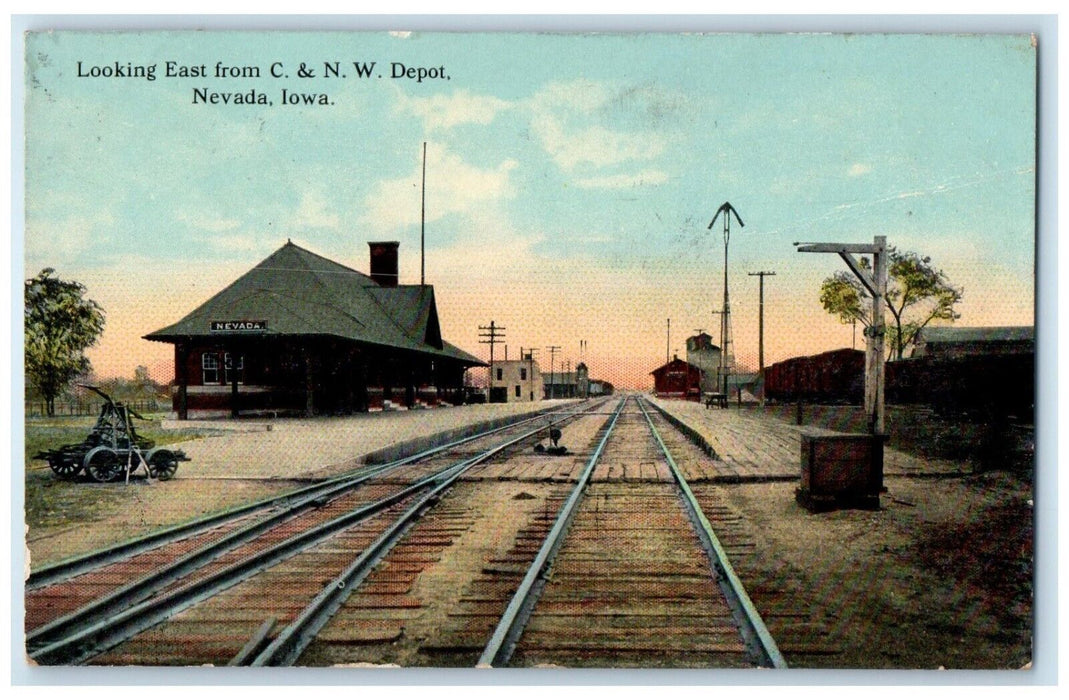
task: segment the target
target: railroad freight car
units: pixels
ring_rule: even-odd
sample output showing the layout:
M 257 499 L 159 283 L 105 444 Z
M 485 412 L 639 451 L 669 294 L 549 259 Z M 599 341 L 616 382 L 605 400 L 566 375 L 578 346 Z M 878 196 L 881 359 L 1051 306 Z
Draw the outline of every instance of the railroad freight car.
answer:
M 1014 355 L 971 355 L 952 358 L 938 357 L 921 357 L 889 362 L 885 366 L 886 403 L 903 405 L 914 404 L 928 405 L 943 415 L 1015 416 L 1022 420 L 1031 420 L 1035 395 L 1034 372 L 1034 354 Z M 765 371 L 765 398 L 771 401 L 861 405 L 864 394 L 864 352 L 843 349 L 812 356 L 791 358 L 767 367 Z
M 968 415 L 979 417 L 998 415 L 1013 416 L 1025 421 L 1031 420 L 1035 401 L 1034 354 L 1014 355 L 974 355 L 951 358 L 923 357 L 891 362 L 886 365 L 886 395 L 888 403 L 901 404 L 924 404 L 945 415 Z
M 781 402 L 804 401 L 810 403 L 841 404 L 859 404 L 863 401 L 865 356 L 863 351 L 848 349 L 839 349 L 812 356 L 791 358 L 765 368 L 765 397 L 769 400 Z

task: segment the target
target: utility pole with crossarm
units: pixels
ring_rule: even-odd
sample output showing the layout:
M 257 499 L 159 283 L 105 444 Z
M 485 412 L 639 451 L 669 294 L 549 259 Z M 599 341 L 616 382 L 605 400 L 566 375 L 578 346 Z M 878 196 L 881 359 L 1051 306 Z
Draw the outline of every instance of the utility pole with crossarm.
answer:
M 478 343 L 490 345 L 490 363 L 487 390 L 487 403 L 491 403 L 491 390 L 493 385 L 494 357 L 494 347 L 496 343 L 503 342 L 505 328 L 500 326 L 496 326 L 495 322 L 492 320 L 489 326 L 479 326 L 480 331 L 479 336 L 486 340 L 479 340 Z
M 759 276 L 760 280 L 759 287 L 759 372 L 763 372 L 764 366 L 764 276 L 776 276 L 775 271 L 761 271 L 748 273 L 749 276 Z
M 546 346 L 551 355 L 551 376 L 549 394 L 550 394 L 549 398 L 555 398 L 554 369 L 554 361 L 556 352 L 560 350 L 561 346 Z

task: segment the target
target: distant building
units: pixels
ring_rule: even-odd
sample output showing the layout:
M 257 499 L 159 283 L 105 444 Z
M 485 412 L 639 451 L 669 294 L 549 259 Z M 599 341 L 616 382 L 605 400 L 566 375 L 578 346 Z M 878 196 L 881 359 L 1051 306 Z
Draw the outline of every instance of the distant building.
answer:
M 680 359 L 676 356 L 673 360 L 651 372 L 654 376 L 655 390 L 655 395 L 664 398 L 677 398 L 697 401 L 701 399 L 703 377 L 706 373 L 700 368 Z
M 712 337 L 708 334 L 703 332 L 686 339 L 687 357 L 687 363 L 702 370 L 701 391 L 706 392 L 719 392 L 719 374 L 721 358 L 721 349 L 712 342 Z
M 579 362 L 574 372 L 570 371 L 561 371 L 543 375 L 546 398 L 578 398 L 583 399 L 598 396 L 612 395 L 615 386 L 605 380 L 591 379 L 589 375 L 589 369 L 585 362 Z
M 578 398 L 588 398 L 590 395 L 590 384 L 589 371 L 587 366 L 584 362 L 580 362 L 576 367 L 576 390 Z
M 589 384 L 589 397 L 608 396 L 613 394 L 614 390 L 614 386 L 612 383 L 602 380 L 591 380 Z
M 752 372 L 743 372 L 741 373 L 729 375 L 727 383 L 728 387 L 728 394 L 729 398 L 737 398 L 740 391 L 754 397 L 758 396 L 759 388 L 759 377 L 758 373 Z
M 494 361 L 490 369 L 491 380 L 490 391 L 490 402 L 495 403 L 508 403 L 540 401 L 544 394 L 544 381 L 537 362 L 531 359 Z
M 565 372 L 558 371 L 544 376 L 545 382 L 545 398 L 581 398 L 585 397 L 580 393 L 581 379 L 584 386 L 588 386 L 585 365 L 583 371 Z
M 982 355 L 1008 355 L 1035 354 L 1034 326 L 1020 327 L 927 327 L 919 331 L 914 342 L 912 357 L 928 357 L 940 359 L 953 359 L 967 356 Z
M 370 272 L 367 276 L 289 242 L 175 323 L 145 336 L 149 340 L 171 343 L 176 348 L 173 408 L 179 419 L 242 413 L 344 414 L 402 405 L 412 407 L 464 401 L 463 378 L 467 369 L 486 364 L 442 339 L 434 291 L 431 285 L 398 285 L 397 242 L 370 242 Z

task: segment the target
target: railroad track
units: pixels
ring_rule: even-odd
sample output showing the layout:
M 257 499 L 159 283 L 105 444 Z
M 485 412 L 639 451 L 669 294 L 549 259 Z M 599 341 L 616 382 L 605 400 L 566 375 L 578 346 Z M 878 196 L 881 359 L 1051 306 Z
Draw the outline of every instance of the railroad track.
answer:
M 388 472 L 350 492 L 289 519 L 268 538 L 235 548 L 193 574 L 169 583 L 131 607 L 31 651 L 38 663 L 186 665 L 322 665 L 358 663 L 443 666 L 564 665 L 624 666 L 783 667 L 785 662 L 726 559 L 728 552 L 749 546 L 733 536 L 721 544 L 702 508 L 715 511 L 706 494 L 701 506 L 685 482 L 688 468 L 671 457 L 689 444 L 638 400 L 623 399 L 610 412 L 595 406 L 567 418 L 564 440 L 575 452 L 555 457 L 529 449 L 547 432 L 542 428 L 496 435 L 493 446 L 469 444 L 447 464 L 430 467 L 431 459 Z M 219 526 L 232 533 L 250 526 L 246 520 Z M 110 572 L 115 581 L 124 580 L 122 571 Z
M 80 663 L 115 641 L 116 616 L 125 619 L 131 609 L 142 610 L 153 600 L 189 597 L 191 588 L 203 595 L 278 562 L 352 524 L 361 523 L 435 488 L 460 463 L 476 463 L 502 445 L 510 446 L 543 430 L 548 423 L 569 422 L 571 411 L 520 420 L 391 462 L 342 476 L 280 496 L 169 529 L 34 572 L 27 581 L 26 606 L 27 651 L 37 663 Z M 141 619 L 126 631 L 148 624 Z
M 687 665 L 706 667 L 786 667 L 786 662 L 734 572 L 723 547 L 641 400 L 635 399 L 636 410 L 624 415 L 622 402 L 579 481 L 573 489 L 479 658 L 480 666 L 505 666 L 517 655 L 522 665 L 664 666 Z M 618 460 L 647 467 L 647 479 L 591 482 L 599 462 L 609 463 Z

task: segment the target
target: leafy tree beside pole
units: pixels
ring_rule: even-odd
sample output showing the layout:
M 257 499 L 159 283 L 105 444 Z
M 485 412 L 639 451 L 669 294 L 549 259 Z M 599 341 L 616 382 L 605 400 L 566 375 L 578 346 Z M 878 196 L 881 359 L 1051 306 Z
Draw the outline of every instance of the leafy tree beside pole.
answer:
M 95 301 L 84 298 L 85 288 L 82 284 L 55 278 L 53 268 L 44 268 L 38 276 L 25 282 L 25 369 L 28 381 L 38 390 L 46 402 L 48 416 L 55 416 L 55 397 L 79 375 L 89 371 L 91 365 L 83 352 L 96 343 L 105 323 L 104 311 Z
M 901 360 L 906 347 L 913 343 L 918 332 L 934 320 L 953 321 L 960 317 L 954 307 L 962 299 L 963 289 L 952 286 L 944 272 L 933 267 L 930 258 L 911 251 L 900 252 L 892 248 L 889 253 L 888 288 L 886 297 L 887 307 L 895 322 L 888 329 L 889 355 Z M 825 279 L 821 286 L 820 300 L 825 310 L 838 316 L 844 324 L 859 320 L 867 328 L 872 324 L 866 291 L 851 273 L 843 271 Z M 871 263 L 866 257 L 860 260 L 861 268 L 871 269 Z

